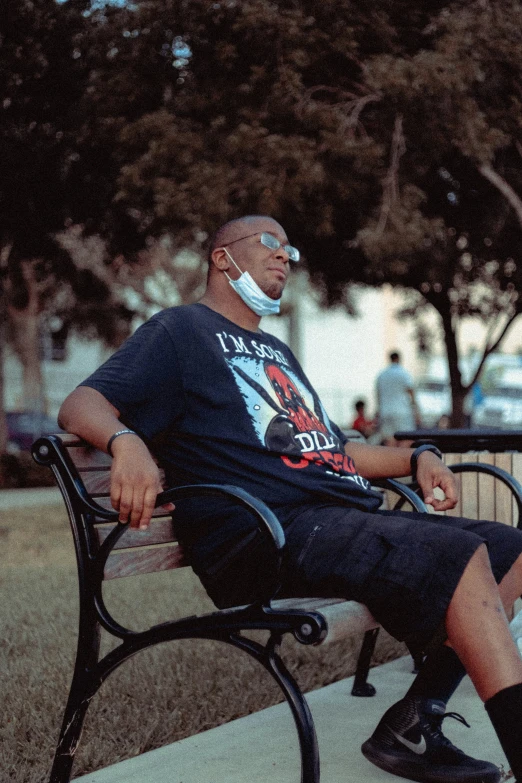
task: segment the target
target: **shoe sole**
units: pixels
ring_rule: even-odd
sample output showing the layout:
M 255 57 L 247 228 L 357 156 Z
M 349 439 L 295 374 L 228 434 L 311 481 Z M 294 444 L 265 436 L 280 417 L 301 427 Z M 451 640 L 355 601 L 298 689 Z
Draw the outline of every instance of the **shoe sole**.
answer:
M 362 745 L 361 750 L 366 759 L 384 771 L 421 783 L 500 783 L 501 777 L 500 769 L 496 768 L 496 773 L 493 769 L 489 772 L 470 774 L 460 774 L 457 768 L 448 767 L 446 772 L 437 773 L 433 769 L 428 776 L 426 766 L 419 770 L 420 758 L 418 763 L 413 759 L 401 757 L 396 754 L 388 755 L 382 751 L 382 747 L 376 748 L 369 739 Z

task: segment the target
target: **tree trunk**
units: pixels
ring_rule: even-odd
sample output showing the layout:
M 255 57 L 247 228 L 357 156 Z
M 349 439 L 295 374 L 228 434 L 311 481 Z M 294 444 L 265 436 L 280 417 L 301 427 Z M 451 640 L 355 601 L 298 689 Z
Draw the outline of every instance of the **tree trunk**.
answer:
M 22 262 L 24 279 L 27 294 L 24 298 L 25 305 L 23 308 L 8 301 L 7 310 L 11 331 L 13 346 L 22 366 L 23 384 L 21 409 L 25 411 L 33 411 L 45 414 L 47 406 L 40 357 L 40 306 L 38 288 L 31 262 Z
M 467 423 L 464 408 L 464 402 L 468 390 L 462 385 L 462 378 L 459 366 L 459 359 L 457 342 L 448 299 L 446 299 L 447 307 L 435 305 L 441 317 L 443 326 L 444 339 L 447 355 L 448 366 L 452 398 L 452 403 L 451 426 L 455 428 L 461 428 L 466 427 Z
M 6 453 L 8 436 L 7 424 L 4 407 L 5 394 L 4 393 L 4 356 L 5 334 L 5 321 L 3 307 L 0 311 L 0 458 Z M 0 475 L 1 473 L 1 463 L 0 465 Z M 0 476 L 0 486 L 1 484 L 1 474 Z

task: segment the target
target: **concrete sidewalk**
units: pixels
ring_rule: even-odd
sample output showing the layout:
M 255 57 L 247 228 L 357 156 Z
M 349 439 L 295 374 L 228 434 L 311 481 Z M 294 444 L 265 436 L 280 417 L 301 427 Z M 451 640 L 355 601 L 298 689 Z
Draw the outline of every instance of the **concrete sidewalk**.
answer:
M 38 506 L 59 504 L 63 502 L 61 494 L 58 488 L 52 487 L 43 487 L 41 488 L 8 489 L 0 490 L 0 511 L 5 511 L 17 508 L 32 507 Z
M 161 748 L 76 779 L 80 783 L 247 783 L 298 783 L 300 776 L 297 736 L 289 708 L 281 704 Z M 307 698 L 315 720 L 321 757 L 321 783 L 392 783 L 405 780 L 384 772 L 367 762 L 360 752 L 360 745 L 372 732 L 385 709 L 404 695 L 412 680 L 411 659 L 406 657 L 373 669 L 369 678 L 378 690 L 373 698 L 355 698 L 350 695 L 352 677 L 310 693 Z M 451 701 L 450 710 L 462 713 L 471 726 L 471 730 L 449 717 L 444 723 L 444 733 L 468 754 L 489 760 L 508 769 L 507 762 L 484 709 L 470 681 L 466 678 Z

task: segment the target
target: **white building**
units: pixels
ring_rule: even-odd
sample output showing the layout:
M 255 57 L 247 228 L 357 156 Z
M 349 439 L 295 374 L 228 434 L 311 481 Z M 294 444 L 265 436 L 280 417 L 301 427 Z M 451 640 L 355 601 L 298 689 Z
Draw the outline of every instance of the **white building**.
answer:
M 400 352 L 403 364 L 416 379 L 429 374 L 443 379 L 447 377 L 438 316 L 434 311 L 427 319 L 428 328 L 434 337 L 434 355 L 429 362 L 418 354 L 413 323 L 408 320 L 399 321 L 396 315 L 402 303 L 402 294 L 385 285 L 382 289 L 358 288 L 354 295 L 359 316 L 350 318 L 342 308 L 321 310 L 309 293 L 301 294 L 296 301 L 301 363 L 313 386 L 317 389 L 331 418 L 342 426 L 350 425 L 354 417 L 354 402 L 361 397 L 367 401 L 367 413 L 371 415 L 375 412 L 374 384 L 376 376 L 388 363 L 389 352 L 395 350 Z M 68 341 L 65 356 L 60 360 L 43 361 L 43 369 L 49 414 L 55 417 L 63 399 L 80 382 L 105 360 L 109 353 L 100 343 L 72 337 Z M 8 352 L 5 369 L 5 406 L 7 410 L 18 410 L 21 397 L 21 369 L 15 356 Z M 459 329 L 462 353 L 470 353 L 474 347 L 480 348 L 485 337 L 484 326 L 470 319 Z M 289 341 L 289 317 L 271 316 L 263 319 L 262 328 L 275 334 L 285 341 Z M 504 352 L 516 353 L 522 344 L 522 319 L 512 327 L 503 347 Z

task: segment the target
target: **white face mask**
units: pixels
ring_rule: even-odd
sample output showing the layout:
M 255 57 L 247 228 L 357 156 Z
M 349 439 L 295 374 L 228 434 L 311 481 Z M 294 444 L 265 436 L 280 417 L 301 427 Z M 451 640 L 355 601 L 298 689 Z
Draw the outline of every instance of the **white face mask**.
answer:
M 240 277 L 236 280 L 231 279 L 225 270 L 225 273 L 231 286 L 250 309 L 260 316 L 280 313 L 280 299 L 274 300 L 264 293 L 253 279 L 248 271 L 243 273 L 225 247 L 226 254 L 240 273 Z

